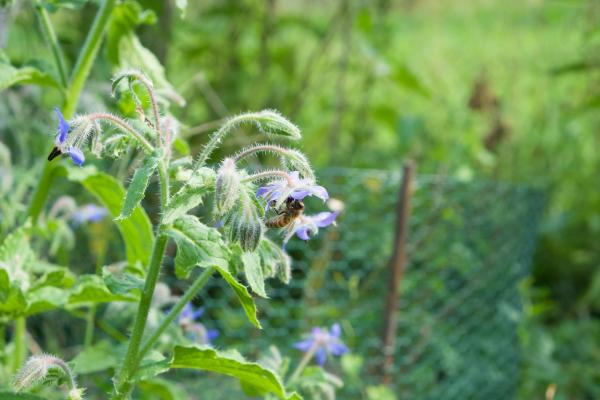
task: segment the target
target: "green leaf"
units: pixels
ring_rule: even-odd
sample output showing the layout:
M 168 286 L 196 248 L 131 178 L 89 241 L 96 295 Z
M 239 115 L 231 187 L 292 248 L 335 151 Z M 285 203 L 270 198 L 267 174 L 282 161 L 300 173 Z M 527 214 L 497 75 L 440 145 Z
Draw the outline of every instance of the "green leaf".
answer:
M 98 303 L 118 301 L 137 301 L 137 296 L 132 295 L 118 294 L 112 293 L 101 278 L 95 275 L 84 275 L 79 278 L 79 282 L 72 290 L 72 292 L 68 299 L 68 305 L 76 305 L 92 303 Z
M 20 68 L 16 68 L 8 63 L 0 62 L 0 91 L 1 91 L 17 84 L 34 84 L 39 85 L 59 87 L 58 83 L 51 76 L 32 66 L 25 66 Z
M 226 269 L 228 265 L 229 254 L 227 249 L 222 240 L 220 233 L 215 228 L 211 228 L 203 224 L 194 216 L 188 215 L 184 215 L 175 221 L 174 225 L 168 232 L 171 237 L 175 240 L 178 249 L 175 260 L 175 268 L 177 276 L 181 278 L 186 278 L 195 266 L 206 267 L 217 267 Z
M 214 188 L 215 182 L 215 176 L 214 171 L 208 168 L 202 168 L 193 174 L 189 180 L 171 199 L 167 208 L 164 213 L 162 223 L 169 224 L 185 214 L 190 210 L 202 203 L 203 195 L 207 193 L 210 189 Z
M 229 272 L 224 269 L 217 267 L 218 271 L 225 280 L 234 291 L 238 298 L 250 322 L 255 326 L 260 329 L 262 329 L 261 325 L 257 317 L 257 309 L 255 304 L 253 300 L 246 287 L 238 282 Z
M 122 295 L 130 293 L 134 290 L 141 292 L 144 286 L 144 279 L 129 273 L 122 271 L 115 271 L 108 267 L 104 267 L 102 271 L 102 277 L 108 289 L 114 294 Z
M 53 287 L 44 287 L 40 289 L 26 294 L 26 298 L 28 302 L 27 308 L 25 311 L 25 316 L 27 316 L 44 312 L 57 308 L 62 307 L 68 297 L 68 293 L 66 290 Z
M 264 367 L 257 363 L 247 361 L 238 354 L 234 353 L 230 354 L 219 352 L 211 348 L 176 346 L 174 352 L 171 368 L 188 368 L 214 372 L 237 378 L 243 383 L 255 387 L 259 393 L 274 393 L 278 398 L 290 400 L 300 398 L 296 393 L 289 395 L 288 396 L 280 378 L 272 371 Z
M 396 66 L 392 74 L 392 79 L 400 86 L 415 93 L 419 94 L 427 98 L 431 97 L 430 96 L 429 90 L 424 86 L 420 79 L 413 71 L 409 69 L 406 65 L 401 64 Z
M 136 170 L 134 174 L 131 182 L 127 190 L 127 192 L 120 215 L 117 219 L 120 220 L 128 218 L 139 205 L 143 198 L 150 179 L 158 165 L 159 159 L 157 156 L 149 156 L 144 161 L 141 167 Z
M 74 359 L 69 362 L 75 374 L 88 374 L 103 371 L 117 366 L 120 361 L 122 354 L 122 349 L 106 340 L 102 340 L 92 346 L 84 348 Z
M 260 261 L 260 256 L 256 253 L 242 252 L 240 258 L 244 267 L 244 272 L 249 285 L 255 293 L 262 297 L 267 298 L 268 297 L 265 291 L 264 280 L 264 276 Z
M 139 260 L 144 266 L 148 265 L 150 254 L 150 249 L 154 240 L 151 222 L 143 209 L 138 205 L 128 219 L 115 221 L 118 228 L 125 243 L 128 264 L 135 265 Z M 114 218 L 118 216 L 121 210 L 122 203 L 125 196 L 125 191 L 119 182 L 109 175 L 97 171 L 93 168 L 70 168 L 65 170 L 70 180 L 79 182 L 105 206 Z
M 150 380 L 140 381 L 138 384 L 143 399 L 180 400 L 186 400 L 190 398 L 183 389 L 173 382 L 158 378 L 154 378 Z

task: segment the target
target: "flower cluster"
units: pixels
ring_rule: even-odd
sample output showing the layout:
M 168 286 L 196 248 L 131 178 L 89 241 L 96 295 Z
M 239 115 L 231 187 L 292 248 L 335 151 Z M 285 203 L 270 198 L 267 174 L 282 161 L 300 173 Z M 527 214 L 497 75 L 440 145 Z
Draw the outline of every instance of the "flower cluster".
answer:
M 326 202 L 329 197 L 327 190 L 310 179 L 301 179 L 298 171 L 293 171 L 285 178 L 275 180 L 259 188 L 256 195 L 262 198 L 266 201 L 266 210 L 272 207 L 277 208 L 289 198 L 299 201 L 303 200 L 308 196 L 314 196 Z M 290 224 L 284 228 L 284 236 L 283 245 L 285 246 L 294 234 L 299 238 L 306 241 L 317 234 L 319 229 L 334 224 L 339 212 L 322 212 L 315 215 L 307 215 L 301 214 Z

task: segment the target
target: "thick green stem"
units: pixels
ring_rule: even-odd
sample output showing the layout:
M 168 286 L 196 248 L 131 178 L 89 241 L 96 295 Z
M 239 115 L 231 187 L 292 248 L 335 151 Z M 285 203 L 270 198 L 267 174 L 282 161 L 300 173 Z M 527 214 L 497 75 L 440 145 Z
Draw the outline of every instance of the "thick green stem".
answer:
M 70 119 L 74 114 L 80 95 L 88 76 L 98 51 L 111 14 L 116 4 L 116 0 L 105 0 L 97 13 L 92 26 L 86 38 L 84 45 L 79 54 L 76 64 L 72 73 L 63 110 L 66 119 Z
M 132 384 L 131 380 L 137 367 L 136 362 L 150 307 L 152 298 L 159 274 L 162 261 L 168 238 L 162 228 L 159 228 L 154 244 L 151 258 L 144 287 L 139 305 L 126 355 L 121 368 L 115 380 L 115 392 L 112 399 L 124 399 L 128 398 Z
M 207 268 L 201 275 L 199 275 L 193 283 L 161 322 L 159 326 L 149 339 L 144 344 L 138 356 L 138 363 L 142 360 L 144 356 L 151 348 L 154 343 L 158 340 L 161 335 L 167 328 L 177 317 L 183 309 L 187 303 L 191 301 L 204 286 L 215 271 L 214 267 Z
M 32 196 L 27 213 L 28 217 L 30 218 L 33 225 L 35 225 L 44 205 L 53 181 L 56 175 L 57 167 L 60 164 L 47 162 L 44 166 L 42 173 L 37 186 Z
M 111 399 L 127 399 L 132 388 L 132 379 L 138 367 L 138 355 L 148 316 L 155 288 L 161 268 L 162 261 L 168 240 L 166 233 L 167 226 L 161 224 L 158 228 L 155 240 L 153 246 L 152 254 L 145 282 L 127 351 L 122 366 L 114 380 L 115 384 L 115 390 Z M 161 198 L 161 210 L 164 210 L 167 204 L 169 196 L 169 183 L 167 170 L 163 160 L 159 164 L 159 175 Z
M 67 87 L 67 76 L 65 58 L 52 25 L 47 10 L 41 4 L 39 0 L 34 0 L 34 4 L 40 21 L 42 32 L 51 48 L 63 89 Z
M 12 371 L 16 372 L 20 369 L 24 362 L 27 355 L 26 334 L 26 321 L 25 317 L 20 317 L 15 320 L 14 335 L 13 342 L 14 346 L 12 360 Z

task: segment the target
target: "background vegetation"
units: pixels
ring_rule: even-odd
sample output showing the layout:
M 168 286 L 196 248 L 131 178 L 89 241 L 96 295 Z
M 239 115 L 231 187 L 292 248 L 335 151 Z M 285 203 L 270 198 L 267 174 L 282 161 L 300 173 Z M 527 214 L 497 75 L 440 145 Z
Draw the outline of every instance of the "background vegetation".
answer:
M 186 106 L 170 110 L 185 125 L 182 130 L 194 153 L 221 118 L 243 111 L 276 107 L 301 127 L 306 138 L 303 149 L 319 167 L 340 166 L 398 170 L 404 157 L 415 158 L 420 173 L 448 175 L 463 181 L 491 179 L 532 185 L 546 191 L 547 201 L 531 278 L 522 287 L 528 317 L 519 329 L 525 357 L 521 388 L 522 399 L 539 398 L 549 384 L 557 383 L 559 399 L 592 399 L 600 397 L 600 191 L 598 187 L 600 149 L 600 4 L 592 0 L 483 0 L 329 1 L 245 0 L 191 2 L 183 12 L 174 2 L 122 1 L 111 22 L 107 38 L 82 97 L 79 111 L 106 109 L 107 79 L 117 67 L 136 66 L 149 50 L 157 56 L 145 67 L 167 96 L 185 98 Z M 62 103 L 62 95 L 51 83 L 60 80 L 49 49 L 40 36 L 31 1 L 10 1 L 0 12 L 0 68 L 34 66 L 39 73 L 29 79 L 47 87 L 19 86 L 3 92 L 0 101 L 0 160 L 15 171 L 12 181 L 1 179 L 0 238 L 19 217 L 12 211 L 25 208 L 24 200 L 43 166 L 55 130 L 50 109 Z M 96 1 L 43 1 L 54 23 L 68 62 L 72 64 L 97 7 Z M 79 260 L 81 269 L 94 260 L 75 251 L 70 253 L 57 247 L 56 258 Z M 247 136 L 234 136 L 225 144 L 232 149 L 253 141 L 250 130 Z M 119 99 L 119 110 L 134 116 L 131 99 Z M 73 190 L 68 185 L 53 190 L 53 197 Z M 92 231 L 88 242 L 111 249 L 110 244 L 94 241 Z M 127 164 L 113 172 L 126 174 Z

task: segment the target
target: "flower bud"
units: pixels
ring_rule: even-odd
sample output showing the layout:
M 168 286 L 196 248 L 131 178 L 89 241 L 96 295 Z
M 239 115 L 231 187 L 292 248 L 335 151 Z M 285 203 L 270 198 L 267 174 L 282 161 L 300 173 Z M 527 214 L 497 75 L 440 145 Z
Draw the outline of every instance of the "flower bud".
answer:
M 264 110 L 257 113 L 251 114 L 253 123 L 254 121 L 261 132 L 271 135 L 283 136 L 289 139 L 297 140 L 301 138 L 301 133 L 299 128 L 280 114 L 280 113 L 274 110 Z
M 238 200 L 240 195 L 240 191 L 241 179 L 236 167 L 234 160 L 230 158 L 223 159 L 223 161 L 217 173 L 215 191 L 215 203 L 218 214 L 223 214 L 231 210 Z
M 20 392 L 34 387 L 48 380 L 49 378 L 58 376 L 67 378 L 67 383 L 72 390 L 76 388 L 74 376 L 67 364 L 60 358 L 47 354 L 43 354 L 30 357 L 19 371 L 14 377 L 13 386 L 16 392 Z
M 84 395 L 85 389 L 81 388 L 72 388 L 69 392 L 67 396 L 67 400 L 82 400 L 84 399 Z
M 256 208 L 248 201 L 240 201 L 238 207 L 234 210 L 232 212 L 229 219 L 230 223 L 228 227 L 229 233 L 229 238 L 231 242 L 238 242 L 244 251 L 254 251 L 257 247 L 262 236 L 263 226 L 261 219 Z

